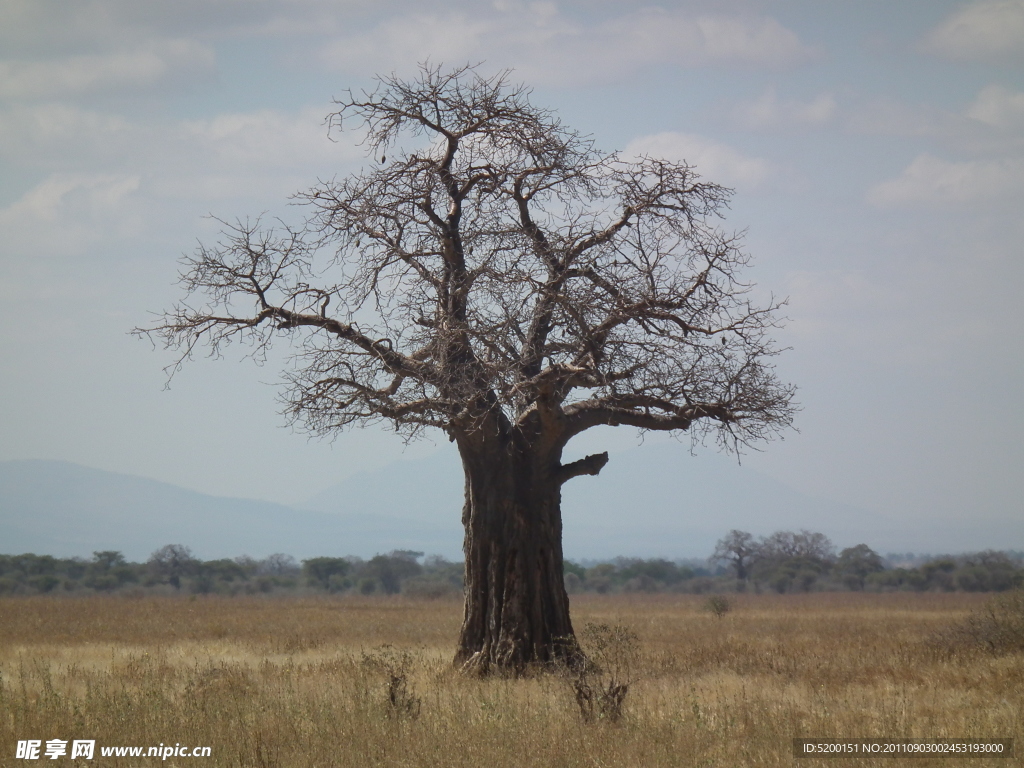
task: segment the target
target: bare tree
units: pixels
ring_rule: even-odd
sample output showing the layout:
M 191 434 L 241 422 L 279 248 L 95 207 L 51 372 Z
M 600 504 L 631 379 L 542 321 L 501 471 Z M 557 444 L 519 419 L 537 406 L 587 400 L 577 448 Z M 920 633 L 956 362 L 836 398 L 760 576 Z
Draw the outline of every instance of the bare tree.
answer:
M 779 531 L 766 538 L 763 537 L 759 545 L 762 558 L 767 559 L 802 559 L 811 561 L 830 562 L 835 558 L 835 547 L 829 538 L 821 533 L 803 529 L 799 532 Z
M 263 229 L 258 221 L 227 224 L 222 241 L 187 257 L 182 281 L 190 297 L 148 330 L 186 358 L 203 342 L 217 355 L 226 343 L 243 339 L 260 354 L 278 337 L 289 336 L 300 345 L 286 376 L 285 403 L 292 421 L 320 436 L 384 420 L 409 437 L 428 427 L 443 430 L 459 449 L 465 474 L 466 609 L 455 662 L 470 670 L 521 670 L 530 663 L 563 660 L 578 655 L 562 575 L 560 488 L 573 477 L 598 474 L 609 458 L 603 452 L 563 463 L 563 451 L 574 436 L 599 425 L 626 425 L 644 430 L 689 431 L 697 441 L 712 434 L 727 450 L 762 441 L 791 425 L 792 388 L 779 382 L 770 363 L 777 351 L 767 333 L 776 325 L 777 302 L 756 306 L 739 276 L 748 261 L 737 236 L 715 227 L 731 192 L 699 178 L 690 166 L 646 157 L 633 163 L 595 150 L 588 139 L 562 125 L 552 112 L 531 105 L 527 88 L 511 85 L 504 73 L 487 79 L 468 66 L 449 72 L 424 66 L 416 80 L 381 77 L 374 92 L 347 93 L 329 119 L 333 130 L 361 124 L 373 166 L 350 178 L 321 182 L 298 197 L 311 212 L 304 226 Z
M 823 534 L 803 529 L 799 532 L 779 531 L 768 537 L 762 537 L 758 544 L 758 549 L 752 570 L 752 575 L 756 582 L 767 582 L 779 592 L 785 592 L 794 585 L 808 592 L 817 581 L 820 575 L 829 571 L 835 559 L 835 547 L 829 538 Z
M 283 553 L 273 553 L 259 563 L 259 570 L 263 573 L 275 576 L 282 576 L 295 575 L 299 573 L 301 569 L 297 561 L 293 556 Z
M 714 561 L 725 561 L 735 569 L 737 578 L 740 582 L 745 582 L 749 575 L 748 571 L 759 549 L 759 545 L 750 533 L 733 529 L 718 542 L 711 558 Z
M 189 548 L 180 544 L 170 544 L 162 547 L 152 553 L 148 562 L 151 569 L 157 577 L 168 583 L 176 589 L 180 589 L 182 577 L 192 572 L 197 562 Z

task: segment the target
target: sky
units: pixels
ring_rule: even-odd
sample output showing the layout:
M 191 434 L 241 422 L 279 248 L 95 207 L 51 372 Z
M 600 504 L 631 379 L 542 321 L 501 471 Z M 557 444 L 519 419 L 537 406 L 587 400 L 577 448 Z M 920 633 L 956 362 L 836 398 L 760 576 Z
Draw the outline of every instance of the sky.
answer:
M 705 178 L 736 189 L 726 226 L 743 231 L 760 296 L 789 297 L 778 373 L 799 387 L 797 431 L 743 458 L 743 465 L 807 493 L 905 521 L 1020 520 L 1024 495 L 1024 352 L 1021 292 L 1024 258 L 1024 0 L 848 2 L 730 0 L 652 4 L 614 2 L 374 2 L 325 0 L 0 0 L 0 459 L 57 459 L 161 480 L 208 493 L 296 503 L 357 472 L 450 448 L 442 437 L 407 445 L 385 429 L 353 431 L 326 442 L 287 429 L 276 399 L 280 359 L 259 367 L 234 348 L 221 360 L 195 359 L 166 386 L 172 355 L 128 334 L 180 299 L 178 258 L 217 236 L 217 221 L 261 214 L 301 220 L 289 197 L 320 179 L 349 174 L 366 162 L 356 134 L 328 134 L 324 119 L 345 90 L 369 87 L 375 74 L 412 75 L 418 63 L 478 64 L 484 73 L 510 67 L 514 79 L 534 87 L 533 102 L 552 109 L 601 148 L 688 161 Z M 628 450 L 639 443 L 631 431 L 604 429 L 582 437 L 571 450 Z M 1024 549 L 1024 541 L 991 544 Z

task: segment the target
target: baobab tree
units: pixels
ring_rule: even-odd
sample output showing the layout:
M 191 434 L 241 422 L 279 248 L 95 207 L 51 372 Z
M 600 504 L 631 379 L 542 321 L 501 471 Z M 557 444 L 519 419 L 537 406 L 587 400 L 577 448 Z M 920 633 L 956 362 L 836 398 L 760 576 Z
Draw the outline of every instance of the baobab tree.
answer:
M 759 544 L 750 533 L 733 529 L 727 535 L 717 542 L 716 547 L 711 557 L 712 561 L 722 561 L 726 562 L 735 569 L 738 582 L 738 588 L 742 589 L 748 577 L 750 567 L 759 550 Z
M 370 167 L 345 179 L 320 182 L 298 196 L 308 214 L 302 226 L 239 221 L 225 227 L 222 239 L 185 258 L 182 281 L 188 297 L 145 332 L 180 352 L 179 365 L 203 344 L 216 356 L 227 341 L 245 341 L 258 353 L 282 336 L 296 343 L 294 361 L 284 373 L 283 400 L 291 422 L 319 436 L 384 421 L 409 438 L 428 428 L 440 430 L 458 447 L 465 476 L 465 612 L 455 663 L 470 671 L 521 671 L 529 664 L 573 660 L 578 654 L 563 579 L 561 486 L 573 478 L 600 473 L 608 453 L 562 461 L 571 438 L 601 424 L 713 437 L 730 451 L 768 439 L 792 423 L 792 388 L 778 380 L 771 363 L 778 350 L 769 337 L 780 303 L 753 304 L 740 274 L 749 261 L 738 238 L 716 226 L 731 191 L 701 179 L 689 165 L 648 157 L 631 160 L 599 152 L 588 138 L 563 126 L 553 112 L 532 105 L 528 88 L 511 84 L 507 73 L 485 78 L 472 66 L 450 71 L 424 66 L 414 80 L 382 76 L 373 91 L 346 94 L 328 120 L 332 132 L 360 127 Z

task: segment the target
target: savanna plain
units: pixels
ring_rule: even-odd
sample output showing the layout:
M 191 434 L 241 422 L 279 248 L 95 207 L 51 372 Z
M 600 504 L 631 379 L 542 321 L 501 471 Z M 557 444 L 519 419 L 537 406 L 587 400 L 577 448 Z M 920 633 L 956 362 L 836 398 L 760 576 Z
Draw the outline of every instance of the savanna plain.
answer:
M 605 664 L 591 674 L 596 691 L 610 671 L 629 684 L 620 717 L 608 716 L 597 706 L 586 718 L 570 674 L 532 673 L 521 679 L 465 677 L 450 667 L 462 609 L 457 600 L 353 597 L 182 596 L 8 597 L 0 600 L 0 766 L 32 765 L 14 754 L 18 739 L 95 739 L 94 760 L 39 760 L 53 765 L 248 767 L 337 766 L 609 766 L 888 765 L 1021 765 L 1021 758 L 794 759 L 793 737 L 1015 738 L 1018 755 L 1024 747 L 1024 652 L 1000 652 L 959 640 L 954 629 L 986 607 L 987 595 L 958 593 L 730 595 L 727 610 L 716 613 L 706 597 L 691 595 L 574 595 L 573 624 Z M 211 746 L 210 757 L 100 757 L 100 746 L 162 744 Z

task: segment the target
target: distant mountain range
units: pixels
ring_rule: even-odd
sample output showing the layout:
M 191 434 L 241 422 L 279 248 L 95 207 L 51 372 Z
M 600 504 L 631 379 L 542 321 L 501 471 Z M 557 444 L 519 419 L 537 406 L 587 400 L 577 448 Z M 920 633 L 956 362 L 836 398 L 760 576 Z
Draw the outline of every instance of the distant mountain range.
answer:
M 462 547 L 457 516 L 453 512 L 454 525 L 423 523 L 386 514 L 378 516 L 364 513 L 360 504 L 351 504 L 352 513 L 323 512 L 250 499 L 216 497 L 141 477 L 108 472 L 60 461 L 27 460 L 0 462 L 0 553 L 30 553 L 89 557 L 94 550 L 120 550 L 131 560 L 145 560 L 158 547 L 170 543 L 185 544 L 202 560 L 246 554 L 260 558 L 279 551 L 300 558 L 319 556 L 369 555 L 394 549 L 417 549 L 455 557 Z
M 456 559 L 461 556 L 462 471 L 457 455 L 449 448 L 424 459 L 399 461 L 378 470 L 360 473 L 290 506 L 249 499 L 215 497 L 154 480 L 108 472 L 60 461 L 30 460 L 0 462 L 0 554 L 29 553 L 87 557 L 95 550 L 120 550 L 131 560 L 143 560 L 165 543 L 184 543 L 201 559 L 282 552 L 298 557 L 357 555 L 365 557 L 395 549 L 412 549 Z M 918 526 L 832 501 L 812 498 L 720 455 L 692 455 L 675 443 L 656 443 L 616 453 L 598 477 L 575 478 L 563 488 L 564 550 L 568 558 L 591 559 L 619 556 L 706 557 L 726 532 L 735 527 L 759 535 L 804 528 L 825 533 L 841 547 L 863 542 L 879 551 L 956 552 L 987 548 L 1023 548 L 1024 522 L 957 521 Z

